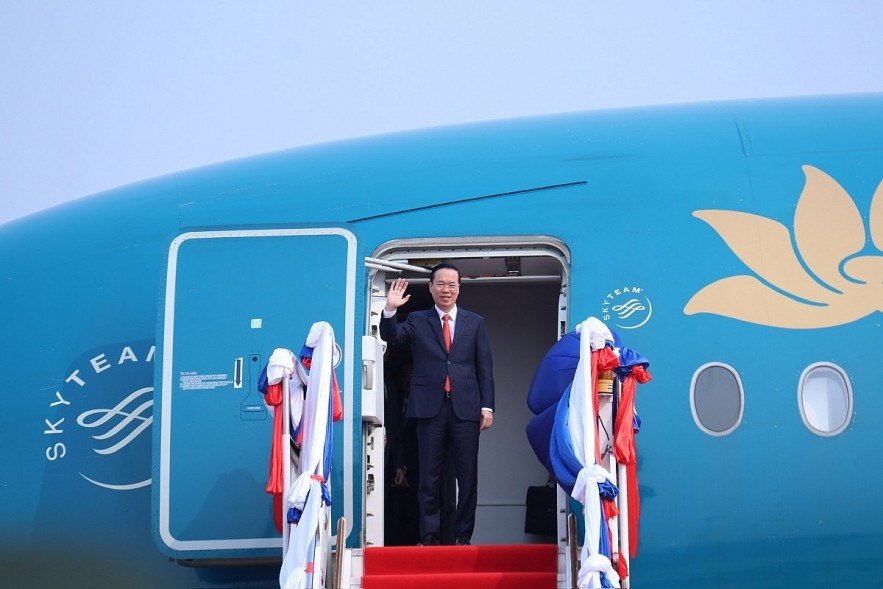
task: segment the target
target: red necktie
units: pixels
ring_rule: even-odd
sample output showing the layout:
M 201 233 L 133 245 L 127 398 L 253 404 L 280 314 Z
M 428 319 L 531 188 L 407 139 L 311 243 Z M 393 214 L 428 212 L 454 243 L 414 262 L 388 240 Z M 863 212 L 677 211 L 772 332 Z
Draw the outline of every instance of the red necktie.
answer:
M 449 322 L 451 318 L 449 314 L 443 314 L 443 334 L 446 350 L 446 351 L 450 352 L 451 344 L 451 335 L 450 326 Z M 450 375 L 446 376 L 445 387 L 444 389 L 446 393 L 450 393 L 451 389 L 450 380 Z

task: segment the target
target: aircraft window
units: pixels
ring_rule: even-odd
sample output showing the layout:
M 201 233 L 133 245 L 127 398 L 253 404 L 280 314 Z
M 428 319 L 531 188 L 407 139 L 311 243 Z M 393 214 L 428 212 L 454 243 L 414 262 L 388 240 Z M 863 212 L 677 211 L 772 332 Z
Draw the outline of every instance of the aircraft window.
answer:
M 695 422 L 702 430 L 711 435 L 718 436 L 727 435 L 736 429 L 741 421 L 744 408 L 744 393 L 740 378 L 732 367 L 721 363 L 710 363 L 699 368 L 694 374 L 691 386 L 691 408 Z
M 823 436 L 833 436 L 843 431 L 849 423 L 852 412 L 853 397 L 850 383 L 842 369 L 835 365 L 827 363 L 817 363 L 808 367 L 801 376 L 798 391 L 798 402 L 802 418 L 805 424 L 813 433 Z

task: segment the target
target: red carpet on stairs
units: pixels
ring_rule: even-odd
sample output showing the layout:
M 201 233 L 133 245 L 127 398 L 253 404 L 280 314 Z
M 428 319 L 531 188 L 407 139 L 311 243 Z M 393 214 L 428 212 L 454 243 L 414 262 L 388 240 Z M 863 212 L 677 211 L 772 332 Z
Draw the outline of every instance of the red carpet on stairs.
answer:
M 374 547 L 364 549 L 364 570 L 361 586 L 365 589 L 555 589 L 557 578 L 557 546 L 552 544 L 527 544 L 519 545 L 428 546 L 424 547 Z

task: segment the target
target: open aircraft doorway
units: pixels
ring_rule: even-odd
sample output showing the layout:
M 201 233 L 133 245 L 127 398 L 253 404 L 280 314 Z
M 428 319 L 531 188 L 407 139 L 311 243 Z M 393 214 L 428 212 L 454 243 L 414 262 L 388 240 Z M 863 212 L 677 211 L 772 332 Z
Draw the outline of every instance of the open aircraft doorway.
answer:
M 526 499 L 528 487 L 546 485 L 548 478 L 545 468 L 536 459 L 524 432 L 532 415 L 525 402 L 534 371 L 545 353 L 567 329 L 570 252 L 560 240 L 545 236 L 514 236 L 465 238 L 395 240 L 379 246 L 366 264 L 370 271 L 371 304 L 369 334 L 376 337 L 388 287 L 396 277 L 408 279 L 411 298 L 399 315 L 400 321 L 411 311 L 433 305 L 428 286 L 430 268 L 441 262 L 453 263 L 460 270 L 462 282 L 458 305 L 485 317 L 494 359 L 496 406 L 493 427 L 480 435 L 478 502 L 473 544 L 556 543 L 555 535 L 525 534 Z M 384 505 L 366 503 L 366 513 L 382 509 L 386 539 L 378 545 L 412 544 L 419 537 L 416 528 L 416 480 L 408 480 L 409 488 L 393 484 L 396 477 L 396 443 L 400 443 L 399 456 L 414 461 L 416 439 L 396 410 L 402 403 L 389 403 L 388 396 L 384 422 L 387 440 L 393 440 L 393 451 L 385 453 Z M 443 528 L 446 508 L 452 512 L 457 491 L 452 471 L 443 489 Z M 450 530 L 442 532 L 442 542 L 451 541 Z M 402 365 L 394 360 L 387 365 L 394 370 Z M 373 544 L 368 525 L 366 545 Z M 388 357 L 396 350 L 387 350 Z

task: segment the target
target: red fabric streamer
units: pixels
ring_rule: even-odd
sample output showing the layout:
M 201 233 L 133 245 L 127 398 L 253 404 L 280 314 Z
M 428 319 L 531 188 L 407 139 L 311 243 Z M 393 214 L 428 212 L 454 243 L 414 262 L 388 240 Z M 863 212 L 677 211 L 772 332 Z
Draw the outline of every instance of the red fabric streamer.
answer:
M 282 513 L 281 508 L 284 485 L 284 466 L 282 456 L 281 442 L 283 423 L 282 401 L 283 385 L 281 381 L 279 383 L 268 385 L 265 400 L 268 406 L 274 407 L 274 416 L 269 467 L 269 479 L 265 491 L 273 495 L 274 505 L 274 521 L 278 532 L 282 533 Z
M 640 517 L 640 501 L 637 476 L 637 463 L 626 464 L 628 497 L 627 496 L 628 512 L 629 558 L 633 558 L 637 555 L 638 549 L 638 525 Z
M 336 373 L 332 371 L 332 419 L 334 423 L 341 420 L 343 416 L 343 407 L 338 384 Z
M 609 520 L 614 518 L 619 515 L 619 511 L 615 500 L 604 498 L 602 498 L 602 506 L 605 520 Z
M 272 494 L 282 492 L 284 483 L 281 441 L 283 420 L 282 401 L 282 393 L 283 387 L 282 382 L 268 385 L 267 392 L 265 398 L 267 405 L 274 407 L 274 413 L 272 439 L 269 470 L 269 478 L 265 491 Z
M 617 461 L 622 464 L 636 463 L 637 459 L 635 440 L 635 434 L 633 425 L 636 388 L 637 383 L 643 384 L 650 380 L 651 376 L 641 365 L 632 368 L 632 372 L 623 382 L 620 402 L 617 412 L 617 422 L 615 426 L 614 441 L 614 448 Z
M 626 465 L 627 478 L 628 508 L 629 557 L 636 556 L 638 548 L 638 523 L 640 515 L 640 504 L 637 477 L 637 454 L 634 425 L 634 407 L 636 392 L 636 385 L 648 382 L 653 377 L 640 365 L 632 367 L 630 375 L 626 377 L 622 384 L 621 398 L 617 414 L 614 437 L 614 449 L 617 462 Z
M 275 527 L 278 533 L 283 533 L 283 518 L 282 514 L 283 504 L 283 493 L 273 493 L 273 512 L 274 516 L 273 518 Z
M 611 348 L 605 346 L 604 348 L 594 351 L 593 356 L 596 352 L 599 358 L 598 365 L 598 369 L 602 371 L 612 370 L 620 366 L 620 362 L 618 357 Z
M 628 578 L 629 574 L 627 559 L 620 554 L 619 553 L 617 560 L 616 566 L 618 574 L 621 580 Z
M 602 498 L 602 510 L 604 519 L 609 523 L 606 527 L 608 539 L 608 546 L 613 546 L 613 532 L 612 528 L 609 524 L 610 520 L 618 516 L 619 512 L 615 500 L 604 498 Z

